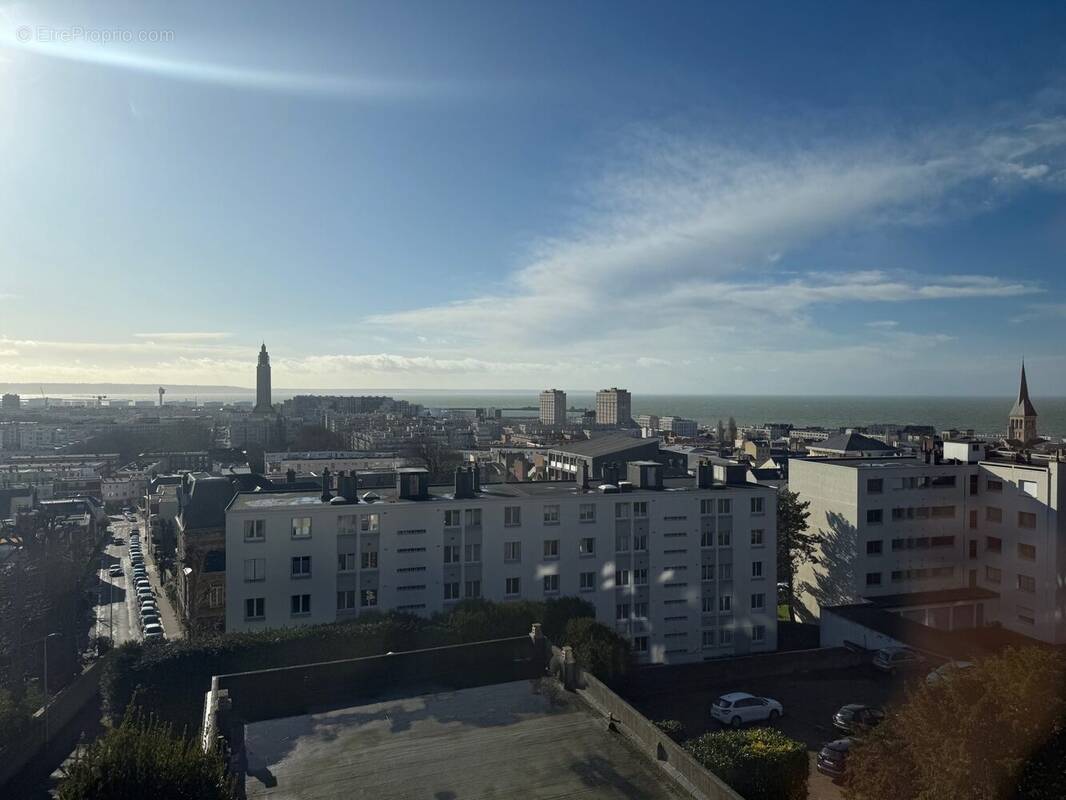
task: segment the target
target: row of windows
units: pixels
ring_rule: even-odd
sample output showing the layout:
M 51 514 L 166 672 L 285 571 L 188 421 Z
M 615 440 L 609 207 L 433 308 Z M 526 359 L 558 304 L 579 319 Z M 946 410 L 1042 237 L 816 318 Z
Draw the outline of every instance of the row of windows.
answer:
M 950 577 L 954 571 L 952 566 L 945 566 L 941 567 L 921 568 L 904 569 L 891 571 L 890 576 L 892 582 L 898 582 Z M 866 586 L 877 586 L 882 585 L 882 572 L 867 572 L 865 578 Z
M 1034 577 L 1018 573 L 1016 576 L 1016 587 L 1019 591 L 1023 591 L 1029 593 L 1035 593 L 1036 589 L 1036 581 Z M 988 582 L 995 584 L 1001 584 L 1003 577 L 1002 569 L 990 566 L 986 566 L 985 571 L 985 577 Z
M 891 519 L 896 522 L 915 519 L 953 519 L 956 515 L 956 506 L 934 506 L 932 507 L 895 507 L 891 509 Z M 866 513 L 866 521 L 868 525 L 877 525 L 882 524 L 884 517 L 884 509 L 868 509 Z
M 954 547 L 955 541 L 955 536 L 929 536 L 897 538 L 891 539 L 891 550 L 896 551 L 915 549 L 944 548 Z M 883 540 L 871 540 L 866 542 L 866 554 L 872 556 L 883 555 Z
M 1037 517 L 1035 513 L 1019 511 L 1017 514 L 1017 527 L 1024 529 L 1035 529 L 1037 524 Z M 987 522 L 997 523 L 1001 523 L 1003 519 L 1003 514 L 1002 509 L 995 507 L 988 506 L 985 510 L 985 517 Z
M 911 476 L 892 479 L 892 488 L 896 490 L 935 488 L 950 488 L 956 486 L 956 475 L 943 475 L 941 476 Z M 868 494 L 878 494 L 883 493 L 885 486 L 885 478 L 872 478 L 867 480 L 866 486 Z
M 1018 558 L 1023 560 L 1036 561 L 1037 550 L 1034 545 L 1019 543 L 1016 546 L 1016 553 Z M 1001 537 L 985 536 L 986 552 L 1001 553 L 1003 543 Z

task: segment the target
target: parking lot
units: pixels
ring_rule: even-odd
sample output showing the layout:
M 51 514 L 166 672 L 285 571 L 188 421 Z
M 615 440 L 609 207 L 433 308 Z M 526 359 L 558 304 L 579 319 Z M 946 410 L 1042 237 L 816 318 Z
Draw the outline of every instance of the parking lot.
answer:
M 886 675 L 867 665 L 856 667 L 751 679 L 738 676 L 736 680 L 699 691 L 679 691 L 675 694 L 659 694 L 645 699 L 635 698 L 631 702 L 650 719 L 677 719 L 684 725 L 686 737 L 692 737 L 723 728 L 709 717 L 709 707 L 716 697 L 732 691 L 742 691 L 775 699 L 782 703 L 785 714 L 773 724 L 785 734 L 804 743 L 809 751 L 811 765 L 809 797 L 813 800 L 835 800 L 842 795 L 831 779 L 815 771 L 815 759 L 822 745 L 844 735 L 836 732 L 832 724 L 832 715 L 842 706 L 849 703 L 890 706 L 894 700 L 903 696 L 906 678 Z M 910 679 L 924 677 L 925 671 L 918 671 Z

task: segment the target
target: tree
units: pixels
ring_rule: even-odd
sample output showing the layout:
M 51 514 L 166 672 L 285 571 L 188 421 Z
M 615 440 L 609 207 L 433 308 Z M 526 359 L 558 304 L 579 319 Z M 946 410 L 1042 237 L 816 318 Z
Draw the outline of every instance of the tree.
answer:
M 720 448 L 724 444 L 725 440 L 725 428 L 723 423 L 721 419 L 719 419 L 716 424 L 716 440 Z
M 565 634 L 565 643 L 573 648 L 575 658 L 581 667 L 606 683 L 611 683 L 621 678 L 628 673 L 632 659 L 629 641 L 611 629 L 593 619 L 583 617 L 570 620 L 567 624 Z
M 851 748 L 843 796 L 849 800 L 871 800 L 888 797 L 898 800 L 1048 800 L 1062 797 L 1062 788 L 1066 783 L 1066 765 L 1061 758 L 1066 737 L 1066 700 L 1061 689 L 1066 683 L 1066 655 L 1036 646 L 1007 650 L 935 684 L 920 682 L 901 707 L 891 710 L 884 722 Z
M 430 474 L 430 481 L 434 483 L 451 483 L 454 478 L 455 469 L 464 463 L 461 454 L 457 451 L 444 445 L 428 436 L 420 436 L 409 445 L 407 451 L 410 456 L 422 460 Z
M 788 586 L 788 603 L 790 620 L 795 621 L 795 575 L 799 567 L 806 563 L 817 564 L 818 536 L 807 533 L 810 501 L 800 501 L 797 493 L 784 489 L 779 494 L 777 506 L 777 573 L 780 579 L 784 578 Z
M 730 416 L 728 420 L 728 424 L 726 432 L 726 435 L 730 445 L 733 446 L 736 440 L 738 433 L 738 429 L 736 421 L 734 417 Z
M 182 799 L 197 800 L 235 800 L 236 796 L 232 779 L 227 772 L 224 758 L 220 752 L 204 752 L 196 738 L 175 735 L 169 726 L 132 710 L 124 718 L 121 724 L 92 743 L 68 768 L 58 792 L 59 800 L 142 800 L 147 797 L 156 800 Z

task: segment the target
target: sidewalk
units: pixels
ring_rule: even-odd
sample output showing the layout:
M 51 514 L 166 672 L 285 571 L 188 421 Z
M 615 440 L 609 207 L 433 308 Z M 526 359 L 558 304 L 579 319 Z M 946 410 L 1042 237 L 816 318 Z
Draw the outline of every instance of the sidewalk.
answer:
M 149 553 L 146 546 L 144 552 L 149 580 L 155 592 L 162 626 L 167 640 L 176 640 L 184 637 L 182 625 L 163 587 L 159 571 L 154 558 L 154 554 Z M 138 525 L 143 531 L 147 530 L 142 517 L 138 514 Z M 147 537 L 142 533 L 142 540 Z

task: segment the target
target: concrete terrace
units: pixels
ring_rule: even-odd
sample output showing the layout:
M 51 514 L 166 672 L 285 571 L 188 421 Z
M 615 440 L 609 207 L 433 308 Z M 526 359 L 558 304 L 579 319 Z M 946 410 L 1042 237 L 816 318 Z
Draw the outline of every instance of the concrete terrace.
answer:
M 245 785 L 248 798 L 319 800 L 347 798 L 426 798 L 430 800 L 472 800 L 476 798 L 677 798 L 686 797 L 649 759 L 620 734 L 609 732 L 603 720 L 588 710 L 582 701 L 544 680 L 508 682 L 476 688 L 409 695 L 358 706 L 248 724 L 246 731 L 248 767 Z

